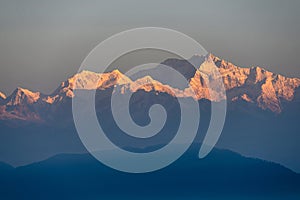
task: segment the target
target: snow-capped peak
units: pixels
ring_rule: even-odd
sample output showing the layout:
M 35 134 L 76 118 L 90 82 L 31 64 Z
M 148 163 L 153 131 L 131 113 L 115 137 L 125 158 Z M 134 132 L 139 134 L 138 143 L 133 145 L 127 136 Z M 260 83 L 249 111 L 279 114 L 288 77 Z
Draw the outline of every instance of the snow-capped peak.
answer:
M 14 92 L 6 99 L 9 99 L 7 105 L 18 105 L 23 103 L 27 103 L 31 104 L 37 102 L 39 100 L 40 96 L 40 92 L 33 92 L 27 89 L 26 89 L 19 87 L 14 90 Z

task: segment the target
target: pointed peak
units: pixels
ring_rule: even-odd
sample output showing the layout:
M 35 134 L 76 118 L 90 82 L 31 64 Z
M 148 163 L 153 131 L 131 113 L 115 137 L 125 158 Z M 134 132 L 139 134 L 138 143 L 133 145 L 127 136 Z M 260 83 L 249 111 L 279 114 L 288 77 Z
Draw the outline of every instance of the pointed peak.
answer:
M 29 103 L 33 103 L 39 100 L 41 95 L 40 92 L 33 92 L 27 89 L 21 88 L 22 87 L 17 87 L 14 91 L 7 99 L 9 99 L 9 101 L 7 105 L 16 105 L 21 104 L 25 101 Z
M 25 88 L 18 87 L 13 91 L 16 92 L 26 90 Z
M 82 71 L 77 73 L 71 77 L 70 76 L 71 79 L 78 76 L 86 76 L 91 75 L 95 75 L 99 74 L 88 70 L 82 70 Z
M 68 82 L 72 83 L 77 79 L 88 79 L 94 77 L 98 77 L 102 74 L 91 71 L 87 70 L 83 70 L 79 72 L 78 72 L 67 79 Z
M 138 79 L 133 82 L 132 83 L 130 86 L 133 90 L 134 91 L 135 91 L 139 88 L 140 89 L 144 87 L 151 87 L 147 89 L 145 89 L 145 91 L 149 91 L 153 89 L 154 85 L 161 85 L 161 83 L 153 79 L 151 76 L 147 75 L 147 76 L 142 77 Z
M 268 72 L 267 70 L 262 67 L 258 66 L 254 66 L 250 68 L 253 69 L 257 72 L 259 72 L 263 73 Z
M 151 83 L 155 81 L 151 76 L 147 75 L 148 76 L 145 76 L 136 80 L 135 82 L 137 82 L 142 83 L 140 82 L 147 83 Z
M 196 61 L 197 65 L 197 66 L 201 66 L 201 64 L 207 63 L 211 63 L 217 66 L 217 67 L 221 67 L 228 66 L 229 63 L 226 61 L 218 57 L 211 53 L 209 53 L 205 55 L 195 55 L 189 60 L 192 61 Z
M 79 72 L 68 79 L 72 79 L 78 77 L 83 77 L 94 76 L 98 76 L 108 74 L 106 75 L 112 74 L 117 76 L 121 75 L 125 75 L 117 69 L 111 71 L 100 73 L 99 73 L 87 70 L 83 70 L 80 72 Z
M 205 59 L 209 62 L 212 62 L 219 68 L 227 70 L 228 69 L 232 70 L 238 68 L 240 67 L 238 67 L 232 63 L 225 60 L 225 59 L 218 57 L 213 54 L 209 53 L 207 56 L 207 59 Z
M 118 79 L 125 79 L 123 80 L 124 82 L 126 78 L 127 81 L 130 81 L 129 78 L 117 69 L 115 69 L 112 71 L 106 72 L 101 75 L 105 75 L 103 76 L 108 75 L 114 77 Z
M 214 62 L 222 61 L 223 59 L 220 58 L 211 53 L 208 53 L 206 56 L 207 60 L 210 60 Z
M 72 93 L 73 88 L 74 89 L 95 89 L 99 88 L 104 89 L 112 86 L 113 85 L 120 84 L 118 85 L 126 84 L 131 82 L 131 80 L 117 69 L 115 69 L 115 70 L 107 72 L 101 73 L 94 72 L 87 70 L 83 70 L 69 78 L 67 81 L 61 83 L 60 87 L 53 93 L 65 93 L 67 92 Z
M 26 95 L 27 96 L 33 96 L 40 95 L 40 92 L 33 92 L 27 89 L 19 87 L 18 87 L 14 90 L 13 94 L 17 94 L 21 93 Z
M 115 69 L 115 70 L 101 74 L 101 80 L 98 84 L 98 87 L 103 88 L 111 87 L 113 85 L 120 85 L 129 84 L 133 81 L 132 80 L 117 69 Z
M 124 74 L 117 69 L 113 69 L 115 70 L 111 71 L 112 75 L 113 74 L 123 75 Z
M 220 59 L 213 54 L 212 53 L 208 53 L 206 57 L 208 58 L 206 59 L 212 59 L 212 60 L 216 58 Z
M 267 70 L 261 67 L 257 66 L 253 67 L 250 68 L 250 69 L 255 76 L 256 78 L 256 82 L 261 81 L 266 78 L 272 78 L 277 76 L 277 74 L 274 74 L 274 73 Z

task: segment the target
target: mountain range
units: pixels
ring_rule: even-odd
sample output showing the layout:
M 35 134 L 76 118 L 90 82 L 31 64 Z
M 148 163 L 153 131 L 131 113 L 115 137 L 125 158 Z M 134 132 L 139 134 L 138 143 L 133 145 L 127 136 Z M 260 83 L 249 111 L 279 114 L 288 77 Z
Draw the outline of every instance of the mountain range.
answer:
M 121 87 L 121 92 L 143 90 L 147 92 L 154 91 L 160 93 L 166 93 L 180 98 L 191 97 L 191 89 L 196 93 L 193 97 L 198 100 L 205 99 L 212 101 L 221 101 L 226 97 L 218 95 L 218 91 L 212 91 L 216 94 L 210 94 L 205 81 L 207 77 L 203 76 L 203 71 L 196 70 L 187 60 L 169 59 L 161 63 L 172 67 L 179 71 L 187 78 L 190 84 L 189 88 L 179 89 L 162 83 L 148 76 L 143 77 L 136 80 L 132 80 L 123 74 L 119 70 L 115 70 L 101 74 L 89 71 L 83 71 L 71 77 L 60 85 L 52 94 L 46 95 L 39 92 L 33 92 L 29 90 L 18 87 L 12 94 L 6 97 L 3 93 L 0 93 L 0 120 L 19 120 L 40 122 L 45 121 L 49 121 L 49 115 L 55 113 L 61 105 L 70 100 L 74 96 L 73 89 L 89 90 L 92 89 L 104 90 L 116 86 Z M 217 66 L 222 77 L 226 91 L 227 97 L 227 101 L 232 105 L 236 104 L 241 101 L 258 108 L 278 114 L 283 112 L 288 103 L 300 102 L 299 93 L 300 79 L 296 78 L 288 78 L 271 72 L 259 67 L 244 68 L 238 67 L 231 63 L 221 59 L 211 54 L 204 56 L 195 56 L 191 58 L 192 62 L 198 62 L 202 69 L 212 64 Z
M 199 144 L 203 139 L 210 121 L 210 114 L 211 102 L 221 102 L 226 98 L 215 91 L 209 92 L 205 81 L 211 77 L 204 70 L 215 64 L 219 71 L 225 86 L 227 102 L 227 115 L 223 131 L 217 144 L 218 148 L 231 150 L 245 156 L 258 158 L 278 163 L 300 173 L 300 162 L 298 154 L 300 150 L 299 142 L 300 138 L 299 130 L 300 104 L 300 79 L 286 77 L 271 72 L 259 67 L 242 68 L 208 53 L 205 57 L 196 55 L 187 60 L 171 58 L 160 63 L 171 67 L 179 72 L 191 83 L 185 87 L 179 87 L 174 81 L 166 82 L 160 81 L 147 75 L 135 79 L 131 79 L 118 70 L 109 71 L 102 74 L 89 71 L 81 71 L 60 84 L 52 94 L 48 95 L 22 88 L 17 88 L 11 95 L 7 96 L 0 94 L 0 160 L 15 166 L 24 165 L 44 159 L 57 154 L 66 153 L 87 153 L 77 134 L 73 120 L 72 111 L 72 98 L 74 98 L 74 88 L 84 92 L 96 88 L 96 107 L 98 120 L 108 134 L 110 139 L 127 150 L 138 151 L 152 151 L 165 144 L 173 137 L 178 127 L 176 124 L 180 121 L 177 98 L 192 98 L 199 103 L 201 114 L 197 136 L 194 142 Z M 168 115 L 167 125 L 160 136 L 150 142 L 143 143 L 139 146 L 135 146 L 138 142 L 132 139 L 124 138 L 122 132 L 117 126 L 111 113 L 110 97 L 114 89 L 122 94 L 129 92 L 134 93 L 130 102 L 130 110 L 133 120 L 139 125 L 147 125 L 149 121 L 148 111 L 152 104 L 160 103 L 166 108 Z M 192 64 L 200 67 L 197 71 Z M 195 91 L 195 95 L 191 94 L 191 90 Z

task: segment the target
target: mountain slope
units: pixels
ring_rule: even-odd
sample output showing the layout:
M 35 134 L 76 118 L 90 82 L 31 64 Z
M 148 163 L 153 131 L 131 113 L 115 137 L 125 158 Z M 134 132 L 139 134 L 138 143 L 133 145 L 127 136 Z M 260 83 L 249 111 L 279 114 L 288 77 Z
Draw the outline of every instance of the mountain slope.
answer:
M 224 84 L 227 91 L 227 96 L 228 100 L 235 100 L 240 98 L 246 101 L 258 103 L 257 104 L 259 107 L 265 110 L 268 109 L 273 112 L 280 113 L 283 108 L 281 104 L 282 101 L 292 101 L 294 98 L 296 90 L 300 85 L 300 79 L 296 78 L 288 78 L 281 75 L 275 74 L 264 69 L 259 67 L 245 68 L 240 68 L 232 64 L 214 56 L 210 55 L 210 56 L 213 61 L 219 68 L 222 75 Z

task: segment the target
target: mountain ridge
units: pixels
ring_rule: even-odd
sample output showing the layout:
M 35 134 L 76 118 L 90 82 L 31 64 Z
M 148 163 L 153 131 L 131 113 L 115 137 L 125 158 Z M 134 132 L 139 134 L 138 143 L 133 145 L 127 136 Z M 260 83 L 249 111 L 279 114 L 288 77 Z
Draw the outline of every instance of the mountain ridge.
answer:
M 83 90 L 77 91 L 84 95 L 89 93 L 88 89 L 100 87 L 96 90 L 95 105 L 98 122 L 108 135 L 112 141 L 117 142 L 122 141 L 118 145 L 128 148 L 149 146 L 159 144 L 165 144 L 171 136 L 176 133 L 176 128 L 180 121 L 180 113 L 181 109 L 178 103 L 178 98 L 185 98 L 187 88 L 178 89 L 171 79 L 165 82 L 155 80 L 155 73 L 151 73 L 152 77 L 147 77 L 148 71 L 140 77 L 128 79 L 120 71 L 107 72 L 101 83 L 97 81 L 100 74 L 93 72 L 83 71 L 61 83 L 57 89 L 50 95 L 34 92 L 30 93 L 26 90 L 19 88 L 15 94 L 21 94 L 19 99 L 9 96 L 0 103 L 1 146 L 2 160 L 15 165 L 21 165 L 59 153 L 66 152 L 80 152 L 85 150 L 78 136 L 74 122 L 72 112 L 73 87 L 77 76 L 81 77 L 79 85 Z M 268 72 L 261 68 L 254 67 L 250 68 L 240 68 L 230 63 L 213 56 L 208 56 L 204 58 L 200 56 L 192 56 L 193 62 L 201 60 L 208 65 L 215 64 L 220 71 L 226 88 L 227 100 L 227 110 L 224 129 L 216 147 L 232 150 L 246 156 L 259 158 L 280 163 L 300 173 L 300 166 L 297 153 L 299 149 L 299 135 L 300 87 L 298 87 L 298 79 L 288 78 Z M 142 127 L 150 123 L 149 108 L 155 104 L 161 104 L 167 112 L 167 120 L 160 137 L 152 141 L 140 142 L 123 137 L 122 131 L 115 122 L 111 110 L 111 92 L 118 92 L 122 93 L 133 92 L 128 108 L 121 102 L 114 106 L 121 111 L 129 109 L 132 120 Z M 205 98 L 207 88 L 204 79 L 195 69 L 187 60 L 169 59 L 165 62 L 183 73 L 188 81 L 195 87 L 196 95 L 203 99 L 198 100 L 201 116 L 200 124 L 195 141 L 202 141 L 211 120 L 211 102 Z M 6 104 L 12 99 L 18 99 L 22 102 L 9 105 Z M 160 68 L 155 71 L 161 73 Z M 186 104 L 182 106 L 190 106 Z
M 217 57 L 212 54 L 204 56 L 193 56 L 190 60 L 168 59 L 161 63 L 172 67 L 181 72 L 189 81 L 191 87 L 179 89 L 160 82 L 148 76 L 142 77 L 137 80 L 132 80 L 118 70 L 102 73 L 102 74 L 89 71 L 83 71 L 76 74 L 60 84 L 60 85 L 51 95 L 46 95 L 26 89 L 18 87 L 12 94 L 7 97 L 0 92 L 0 120 L 17 119 L 31 121 L 43 121 L 43 117 L 40 114 L 41 110 L 68 101 L 74 97 L 73 89 L 88 90 L 105 90 L 117 86 L 121 93 L 130 92 L 135 92 L 139 90 L 143 90 L 147 92 L 154 91 L 160 93 L 166 93 L 172 96 L 180 98 L 192 97 L 196 100 L 207 99 L 211 101 L 220 101 L 226 99 L 216 90 L 209 91 L 206 82 L 213 77 L 207 70 L 211 69 L 211 65 L 215 65 L 218 69 L 224 84 L 228 101 L 232 104 L 238 103 L 240 101 L 246 102 L 263 110 L 270 111 L 276 114 L 280 114 L 284 108 L 281 102 L 290 102 L 294 101 L 295 94 L 300 85 L 300 79 L 296 78 L 288 78 L 271 72 L 259 67 L 242 68 Z M 194 69 L 191 63 L 199 65 L 199 70 Z
M 214 149 L 210 155 L 203 159 L 198 159 L 197 154 L 197 149 L 192 148 L 183 156 L 171 165 L 163 169 L 154 172 L 142 174 L 129 174 L 116 171 L 105 166 L 99 162 L 89 154 L 62 154 L 54 156 L 39 162 L 20 167 L 0 171 L 0 178 L 1 192 L 0 196 L 6 199 L 21 199 L 19 198 L 41 199 L 40 195 L 35 191 L 43 191 L 46 199 L 58 198 L 56 194 L 77 199 L 87 198 L 87 195 L 96 198 L 102 197 L 105 198 L 114 196 L 118 199 L 133 195 L 143 197 L 147 196 L 153 198 L 163 195 L 165 199 L 168 196 L 175 198 L 187 194 L 191 196 L 200 198 L 209 195 L 223 194 L 229 197 L 246 196 L 251 194 L 251 197 L 269 197 L 276 196 L 285 197 L 291 194 L 298 195 L 299 193 L 300 175 L 278 164 L 251 158 L 247 158 L 233 152 L 225 150 Z M 182 193 L 183 190 L 189 193 Z M 60 179 L 64 181 L 56 181 Z

